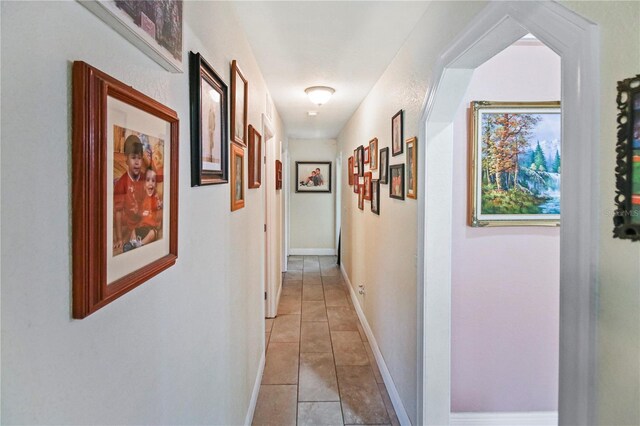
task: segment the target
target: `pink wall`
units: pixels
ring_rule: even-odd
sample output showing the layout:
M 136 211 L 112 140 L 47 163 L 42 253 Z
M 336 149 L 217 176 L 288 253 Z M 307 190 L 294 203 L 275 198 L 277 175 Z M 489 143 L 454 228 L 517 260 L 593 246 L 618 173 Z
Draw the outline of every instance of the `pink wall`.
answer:
M 454 129 L 455 140 L 453 220 L 452 315 L 452 412 L 556 411 L 558 394 L 559 310 L 559 229 L 538 227 L 474 228 L 466 226 L 467 186 L 467 107 L 472 100 L 512 101 L 560 100 L 560 58 L 544 45 L 519 44 L 510 47 L 479 67 L 474 74 L 464 103 L 458 112 Z

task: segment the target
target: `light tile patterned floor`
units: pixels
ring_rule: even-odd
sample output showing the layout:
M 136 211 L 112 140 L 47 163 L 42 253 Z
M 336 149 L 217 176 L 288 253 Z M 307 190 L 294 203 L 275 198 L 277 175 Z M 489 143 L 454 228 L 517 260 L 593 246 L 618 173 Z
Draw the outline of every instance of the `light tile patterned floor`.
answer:
M 376 363 L 352 303 L 334 256 L 289 256 L 288 271 L 284 276 L 282 294 L 276 319 L 266 319 L 266 334 L 267 348 L 265 369 L 253 421 L 253 425 L 395 425 L 399 423 Z

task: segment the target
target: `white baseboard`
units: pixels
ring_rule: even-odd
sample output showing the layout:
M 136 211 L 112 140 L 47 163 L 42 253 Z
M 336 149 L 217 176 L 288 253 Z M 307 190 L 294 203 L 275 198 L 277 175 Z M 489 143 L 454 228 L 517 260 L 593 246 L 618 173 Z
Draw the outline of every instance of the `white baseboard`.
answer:
M 336 255 L 336 250 L 332 248 L 291 248 L 289 251 L 289 255 L 309 255 L 307 256 L 316 255 L 329 256 Z
M 411 423 L 393 380 L 379 348 L 379 347 L 357 298 L 349 278 L 344 269 L 343 265 L 340 266 L 343 276 L 349 287 L 350 292 L 354 307 L 359 318 L 370 345 L 391 400 L 400 424 L 404 426 L 410 426 Z
M 261 384 L 262 377 L 265 365 L 265 351 L 263 351 L 261 357 L 257 374 L 250 402 L 247 413 L 245 419 L 244 426 L 250 426 L 252 422 L 255 411 L 256 406 Z
M 453 426 L 545 426 L 558 426 L 558 412 L 460 412 L 460 413 L 450 413 L 450 425 Z

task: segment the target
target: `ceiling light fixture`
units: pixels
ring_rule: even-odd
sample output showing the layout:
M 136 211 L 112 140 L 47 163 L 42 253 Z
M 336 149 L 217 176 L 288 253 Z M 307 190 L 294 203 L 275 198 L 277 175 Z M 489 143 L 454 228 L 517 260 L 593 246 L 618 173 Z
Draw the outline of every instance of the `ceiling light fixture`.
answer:
M 308 111 L 308 116 L 313 117 L 317 116 L 318 114 L 318 112 L 316 111 Z
M 335 91 L 333 88 L 325 86 L 313 86 L 306 89 L 305 88 L 305 92 L 308 96 L 311 102 L 320 106 L 328 101 Z

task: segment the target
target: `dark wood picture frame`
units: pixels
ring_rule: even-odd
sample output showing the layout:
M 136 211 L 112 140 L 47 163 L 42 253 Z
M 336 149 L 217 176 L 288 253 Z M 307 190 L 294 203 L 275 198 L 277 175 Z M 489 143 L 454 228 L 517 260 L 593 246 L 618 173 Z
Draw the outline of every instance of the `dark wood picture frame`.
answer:
M 363 184 L 359 184 L 358 187 L 358 207 L 360 210 L 364 210 L 364 186 Z
M 228 87 L 215 71 L 199 53 L 189 52 L 189 72 L 191 139 L 191 187 L 206 185 L 228 183 L 228 118 L 227 114 L 228 96 Z M 204 137 L 202 127 L 204 122 L 203 113 L 208 113 L 203 110 L 202 88 L 203 81 L 210 86 L 219 95 L 220 113 L 219 117 L 214 115 L 214 132 L 216 127 L 220 129 L 220 170 L 215 170 L 205 166 L 206 161 L 203 157 Z M 210 111 L 207 118 L 208 127 L 211 116 Z M 214 138 L 214 134 L 208 134 L 210 139 Z M 211 139 L 209 144 L 214 145 Z M 213 161 L 213 148 L 211 154 Z
M 369 164 L 370 160 L 370 157 L 369 146 L 365 146 L 367 147 L 364 147 L 364 164 Z
M 296 161 L 295 164 L 296 169 L 295 176 L 296 187 L 295 190 L 296 193 L 332 193 L 332 162 L 320 161 Z M 312 180 L 306 173 L 300 173 L 302 168 L 309 170 L 309 168 L 317 170 L 319 168 L 324 169 L 324 174 L 320 174 L 322 183 L 318 185 L 314 177 Z
M 401 109 L 392 117 L 391 122 L 392 123 L 391 140 L 392 156 L 396 156 L 403 153 L 403 143 L 404 139 L 403 128 L 403 110 Z
M 357 148 L 358 174 L 359 178 L 364 176 L 364 163 L 365 165 L 364 158 L 365 160 L 364 153 L 364 148 L 362 145 Z
M 355 157 L 351 156 L 348 159 L 348 168 L 347 172 L 348 176 L 348 185 L 351 186 L 354 184 L 354 158 Z
M 374 170 L 378 169 L 378 140 L 377 138 L 373 138 L 373 139 L 369 141 L 369 168 L 370 170 Z
M 275 176 L 276 190 L 281 190 L 282 188 L 282 162 L 279 160 L 275 160 Z
M 238 65 L 236 60 L 233 60 L 231 66 L 231 141 L 245 147 L 247 146 L 248 126 L 247 118 L 248 114 L 248 82 Z M 238 93 L 240 84 L 244 91 L 240 97 Z M 238 114 L 241 114 L 241 123 L 238 123 Z M 240 109 L 238 104 L 241 99 L 242 103 Z
M 381 184 L 388 184 L 388 179 L 389 157 L 389 149 L 390 148 L 386 147 L 379 150 L 379 179 Z
M 380 184 L 379 179 L 373 179 L 371 182 L 371 211 L 379 216 L 380 213 Z
M 417 137 L 412 137 L 405 141 L 406 152 L 407 170 L 407 181 L 406 198 L 417 199 Z
M 260 188 L 261 184 L 262 162 L 262 138 L 259 132 L 251 125 L 249 125 L 249 134 L 248 157 L 248 188 L 253 189 Z
M 405 178 L 404 170 L 405 166 L 404 164 L 399 164 L 395 165 L 391 165 L 389 169 L 389 197 L 397 199 L 404 200 L 405 196 L 404 194 Z M 395 175 L 398 180 L 394 182 L 394 176 Z
M 175 264 L 178 253 L 178 236 L 179 120 L 175 111 L 82 61 L 76 61 L 73 65 L 72 77 L 73 87 L 72 208 L 73 250 L 73 318 L 82 319 L 115 300 Z M 144 254 L 152 259 L 134 270 L 108 283 L 109 265 L 108 256 L 114 252 L 114 241 L 108 241 L 108 228 L 115 220 L 114 210 L 108 211 L 108 186 L 114 184 L 108 180 L 109 168 L 114 169 L 114 163 L 108 161 L 108 128 L 112 123 L 108 115 L 108 98 L 125 105 L 137 114 L 141 113 L 166 122 L 169 134 L 168 148 L 163 144 L 163 154 L 169 153 L 169 163 L 163 165 L 163 188 L 171 188 L 162 198 L 169 203 L 168 221 L 162 220 L 163 226 L 154 232 L 169 231 L 161 239 L 168 238 L 167 252 L 157 255 Z M 165 171 L 169 171 L 168 180 Z M 149 169 L 154 170 L 151 163 Z
M 245 206 L 245 201 L 244 168 L 244 149 L 236 145 L 231 144 L 230 169 L 231 174 L 230 181 L 231 186 L 230 195 L 230 201 L 231 211 L 239 210 Z M 240 197 L 236 197 L 238 193 L 240 193 Z
M 353 174 L 357 176 L 359 176 L 359 160 L 358 162 L 359 156 L 359 148 L 355 148 L 357 149 L 354 149 L 353 162 Z
M 371 188 L 372 176 L 372 172 L 366 172 L 364 178 L 364 190 L 365 188 L 364 196 L 365 200 L 371 200 Z

